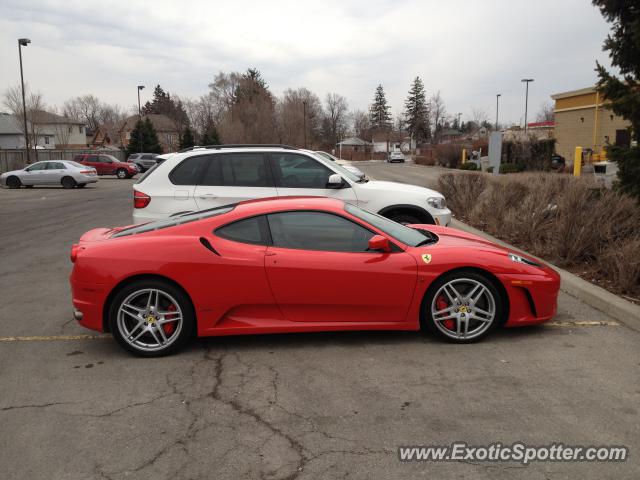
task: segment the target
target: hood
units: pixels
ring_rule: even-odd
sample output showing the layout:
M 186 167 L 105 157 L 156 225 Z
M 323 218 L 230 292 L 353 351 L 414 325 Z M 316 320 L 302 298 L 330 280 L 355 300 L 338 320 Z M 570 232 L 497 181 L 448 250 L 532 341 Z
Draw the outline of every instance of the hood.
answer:
M 19 169 L 21 170 L 17 170 L 5 172 L 1 174 L 0 173 L 0 178 L 8 177 L 10 175 L 14 174 L 18 174 L 24 171 L 24 169 Z
M 457 229 L 433 225 L 409 225 L 409 227 L 420 230 L 427 230 L 437 235 L 439 239 L 437 245 L 440 247 L 468 247 L 481 248 L 485 250 L 489 248 L 502 252 L 509 252 L 509 250 L 483 238 Z
M 432 197 L 443 197 L 442 194 L 434 190 L 428 188 L 412 185 L 395 182 L 371 180 L 369 182 L 359 185 L 359 188 L 374 191 L 395 192 L 399 192 L 419 195 L 423 195 L 425 198 Z

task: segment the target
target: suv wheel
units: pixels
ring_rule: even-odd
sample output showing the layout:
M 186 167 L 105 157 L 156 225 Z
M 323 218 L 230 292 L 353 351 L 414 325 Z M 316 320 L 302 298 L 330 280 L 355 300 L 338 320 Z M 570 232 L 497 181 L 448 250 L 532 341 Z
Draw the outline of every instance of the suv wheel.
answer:
M 126 170 L 122 168 L 121 168 L 117 170 L 116 173 L 117 178 L 122 179 L 126 179 L 128 176 L 128 174 Z

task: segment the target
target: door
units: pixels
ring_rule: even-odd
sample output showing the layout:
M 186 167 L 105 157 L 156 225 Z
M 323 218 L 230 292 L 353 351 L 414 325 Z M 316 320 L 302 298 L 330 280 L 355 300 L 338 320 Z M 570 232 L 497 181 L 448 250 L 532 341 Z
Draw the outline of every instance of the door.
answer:
M 195 190 L 194 196 L 199 209 L 206 209 L 239 202 L 244 200 L 277 196 L 277 192 L 273 182 L 272 176 L 264 154 L 255 152 L 247 153 L 225 153 L 208 155 L 204 172 Z
M 337 198 L 356 205 L 357 199 L 353 188 L 345 180 L 345 188 L 327 188 L 328 177 L 336 173 L 312 157 L 298 153 L 282 152 L 271 152 L 270 158 L 278 196 L 295 196 L 299 195 L 324 196 Z
M 66 169 L 65 165 L 61 162 L 47 162 L 46 179 L 47 184 L 60 184 L 62 177 L 66 174 Z
M 417 266 L 414 258 L 405 252 L 384 253 L 367 251 L 368 242 L 374 233 L 344 217 L 324 212 L 308 211 L 269 214 L 268 220 L 273 243 L 265 253 L 265 267 L 275 298 L 287 320 L 298 322 L 363 322 L 372 323 L 404 321 L 412 299 L 417 279 Z
M 98 163 L 104 175 L 115 175 L 116 171 L 115 163 L 112 158 L 107 156 L 101 155 L 98 158 Z
M 96 169 L 98 175 L 102 175 L 104 174 L 103 169 L 101 165 L 98 160 L 98 155 L 88 155 L 83 163 L 84 164 L 88 166 Z
M 25 173 L 20 175 L 21 182 L 25 185 L 31 185 L 42 184 L 46 183 L 46 176 L 47 162 L 38 162 L 33 164 L 25 169 Z

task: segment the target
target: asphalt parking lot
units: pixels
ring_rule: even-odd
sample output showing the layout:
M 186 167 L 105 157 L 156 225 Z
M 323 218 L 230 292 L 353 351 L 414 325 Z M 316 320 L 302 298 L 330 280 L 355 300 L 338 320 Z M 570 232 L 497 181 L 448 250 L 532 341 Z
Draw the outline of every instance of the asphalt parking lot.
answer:
M 96 338 L 73 321 L 67 277 L 70 273 L 69 248 L 83 232 L 94 227 L 123 225 L 131 222 L 132 180 L 104 178 L 82 190 L 47 188 L 0 190 L 0 319 L 0 479 L 238 479 L 429 478 L 510 479 L 639 478 L 640 334 L 563 293 L 554 325 L 500 331 L 477 345 L 449 345 L 417 333 L 334 333 L 210 338 L 196 341 L 185 351 L 169 358 L 139 359 L 124 353 L 111 338 Z M 444 445 L 457 440 L 479 445 L 520 441 L 533 445 L 627 445 L 631 456 L 625 463 L 536 463 L 525 467 L 516 463 L 405 463 L 398 460 L 397 447 L 403 445 Z M 421 183 L 432 181 L 440 171 L 413 165 L 362 164 L 362 169 L 376 178 Z

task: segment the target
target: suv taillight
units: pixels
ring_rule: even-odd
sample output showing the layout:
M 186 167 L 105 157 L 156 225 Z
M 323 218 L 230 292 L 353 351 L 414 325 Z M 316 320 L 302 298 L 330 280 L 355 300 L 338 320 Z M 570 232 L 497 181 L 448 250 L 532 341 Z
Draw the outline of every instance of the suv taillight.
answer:
M 141 192 L 134 190 L 134 208 L 145 208 L 150 203 L 151 199 L 151 197 Z

